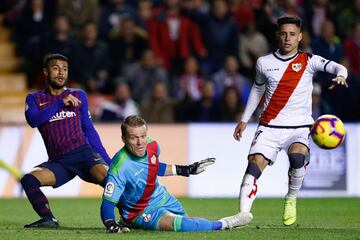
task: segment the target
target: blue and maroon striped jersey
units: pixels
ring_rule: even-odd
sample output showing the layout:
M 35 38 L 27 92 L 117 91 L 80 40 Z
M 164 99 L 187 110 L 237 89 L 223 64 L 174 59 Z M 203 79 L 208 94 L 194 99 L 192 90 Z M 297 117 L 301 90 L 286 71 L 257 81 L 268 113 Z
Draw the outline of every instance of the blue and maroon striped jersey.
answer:
M 37 127 L 42 136 L 50 159 L 55 159 L 60 156 L 80 147 L 86 144 L 90 144 L 94 151 L 100 154 L 107 163 L 111 161 L 102 144 L 100 138 L 93 125 L 88 109 L 88 102 L 86 93 L 79 89 L 67 88 L 59 95 L 53 95 L 46 89 L 28 94 L 26 98 L 26 103 L 25 116 L 28 123 L 33 128 Z M 76 107 L 72 106 L 65 106 L 63 102 L 63 98 L 70 94 L 71 94 L 79 99 L 81 102 L 80 106 Z

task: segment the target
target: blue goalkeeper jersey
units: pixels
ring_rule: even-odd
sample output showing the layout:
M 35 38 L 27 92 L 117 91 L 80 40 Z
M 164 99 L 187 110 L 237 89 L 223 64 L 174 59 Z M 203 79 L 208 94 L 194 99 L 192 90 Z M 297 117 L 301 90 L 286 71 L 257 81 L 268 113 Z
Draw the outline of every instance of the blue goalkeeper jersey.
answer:
M 79 89 L 66 88 L 60 95 L 52 95 L 47 88 L 27 95 L 26 102 L 25 116 L 28 123 L 33 128 L 37 127 L 44 141 L 49 158 L 50 159 L 55 159 L 62 155 L 70 152 L 86 144 L 90 144 L 94 151 L 100 154 L 107 163 L 109 163 L 110 159 L 101 142 L 99 136 L 94 127 L 88 110 L 88 100 L 85 92 Z M 81 102 L 80 106 L 76 107 L 72 106 L 65 106 L 63 102 L 63 98 L 70 94 L 71 94 L 79 99 Z
M 148 208 L 161 205 L 162 201 L 168 193 L 165 187 L 159 183 L 157 177 L 159 165 L 159 158 L 160 150 L 156 141 L 149 139 L 146 149 L 146 153 L 144 157 L 137 157 L 131 154 L 123 147 L 113 158 L 108 174 L 108 178 L 106 186 L 104 190 L 103 199 L 120 205 L 120 213 L 127 222 L 133 221 L 138 215 Z

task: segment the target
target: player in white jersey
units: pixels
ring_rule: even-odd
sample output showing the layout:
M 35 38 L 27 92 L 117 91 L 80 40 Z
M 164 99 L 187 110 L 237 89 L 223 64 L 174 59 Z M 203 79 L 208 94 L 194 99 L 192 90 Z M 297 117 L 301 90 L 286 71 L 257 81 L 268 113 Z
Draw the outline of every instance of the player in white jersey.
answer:
M 338 84 L 346 86 L 347 71 L 344 66 L 315 55 L 299 52 L 298 45 L 302 38 L 300 17 L 282 17 L 277 20 L 278 28 L 276 34 L 279 46 L 278 50 L 268 55 L 259 58 L 256 67 L 256 78 L 241 120 L 236 127 L 234 133 L 234 139 L 240 140 L 250 118 L 263 98 L 263 110 L 259 118 L 259 125 L 252 142 L 248 157 L 248 165 L 242 181 L 240 192 L 240 213 L 229 218 L 236 219 L 246 216 L 250 223 L 252 217 L 251 208 L 258 190 L 257 181 L 267 165 L 272 165 L 275 161 L 279 151 L 284 150 L 288 154 L 290 165 L 288 174 L 289 178 L 288 192 L 285 198 L 285 204 L 283 218 L 284 225 L 293 225 L 296 220 L 296 198 L 302 184 L 305 174 L 305 167 L 308 163 L 309 157 L 309 129 L 313 121 L 311 114 L 311 100 L 313 75 L 318 71 L 323 71 L 336 75 L 330 87 L 331 90 Z

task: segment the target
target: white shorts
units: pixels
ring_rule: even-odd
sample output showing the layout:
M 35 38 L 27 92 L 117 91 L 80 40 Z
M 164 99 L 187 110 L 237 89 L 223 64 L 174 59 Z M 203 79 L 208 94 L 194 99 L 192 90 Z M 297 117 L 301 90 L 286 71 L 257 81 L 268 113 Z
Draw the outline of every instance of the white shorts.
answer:
M 260 154 L 264 156 L 269 162 L 269 166 L 276 162 L 277 155 L 282 149 L 288 153 L 289 147 L 294 143 L 299 143 L 303 144 L 309 148 L 309 141 L 310 131 L 309 127 L 291 128 L 275 128 L 259 125 L 256 131 L 249 151 L 249 155 Z

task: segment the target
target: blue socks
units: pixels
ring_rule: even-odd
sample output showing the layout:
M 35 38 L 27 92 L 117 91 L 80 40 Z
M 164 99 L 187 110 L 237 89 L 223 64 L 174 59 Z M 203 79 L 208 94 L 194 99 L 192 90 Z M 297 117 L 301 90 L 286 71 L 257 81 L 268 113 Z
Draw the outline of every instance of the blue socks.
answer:
M 40 189 L 41 185 L 40 181 L 37 178 L 30 174 L 25 174 L 21 180 L 21 182 L 22 186 L 31 204 L 32 204 L 33 208 L 40 217 L 50 219 L 54 218 L 54 217 L 49 207 L 49 205 L 48 201 L 46 197 Z
M 210 221 L 206 219 L 200 218 L 193 218 L 182 216 L 175 216 L 174 223 L 174 231 L 178 232 L 201 231 L 208 231 L 221 230 L 223 224 L 219 221 Z

